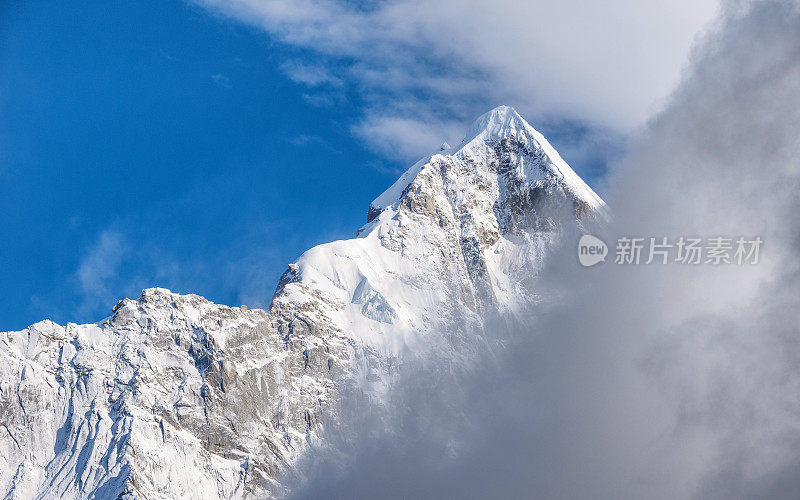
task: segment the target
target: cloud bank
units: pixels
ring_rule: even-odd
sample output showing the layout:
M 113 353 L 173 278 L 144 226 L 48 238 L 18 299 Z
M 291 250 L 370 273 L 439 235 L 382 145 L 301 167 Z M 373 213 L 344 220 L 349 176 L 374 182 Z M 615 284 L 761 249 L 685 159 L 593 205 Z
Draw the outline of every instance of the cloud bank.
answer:
M 273 40 L 302 52 L 305 62 L 291 61 L 283 68 L 292 80 L 310 87 L 309 100 L 331 102 L 330 93 L 351 91 L 364 115 L 353 131 L 387 156 L 414 161 L 444 140 L 458 141 L 465 122 L 498 104 L 511 104 L 532 122 L 576 122 L 624 134 L 645 121 L 659 106 L 678 81 L 693 40 L 716 14 L 718 0 L 677 0 L 669 2 L 643 2 L 635 0 L 588 2 L 581 0 L 519 2 L 512 0 L 485 2 L 474 0 L 397 0 L 348 2 L 337 0 L 195 0 L 201 6 L 265 30 Z
M 794 2 L 767 0 L 758 3 L 727 3 L 721 22 L 696 51 L 685 78 L 624 159 L 610 172 L 608 201 L 616 213 L 615 221 L 602 235 L 612 241 L 619 235 L 658 236 L 761 236 L 765 242 L 758 266 L 603 265 L 590 271 L 576 266 L 575 237 L 567 237 L 538 279 L 541 289 L 560 299 L 532 312 L 517 325 L 494 324 L 484 333 L 493 349 L 462 372 L 453 373 L 446 363 L 421 363 L 404 372 L 389 403 L 376 407 L 355 394 L 342 405 L 339 421 L 328 426 L 330 447 L 320 449 L 308 460 L 290 495 L 296 498 L 415 497 L 458 498 L 795 498 L 800 484 L 800 228 L 797 222 L 800 205 L 800 8 Z

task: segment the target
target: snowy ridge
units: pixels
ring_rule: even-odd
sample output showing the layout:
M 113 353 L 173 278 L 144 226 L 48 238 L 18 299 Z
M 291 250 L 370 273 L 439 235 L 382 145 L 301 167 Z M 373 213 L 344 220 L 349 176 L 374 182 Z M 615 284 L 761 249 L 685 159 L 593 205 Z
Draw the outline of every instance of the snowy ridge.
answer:
M 604 203 L 569 167 L 544 138 L 509 107 L 501 106 L 476 119 L 458 150 L 445 147 L 439 153 L 420 160 L 370 206 L 367 223 L 354 239 L 330 242 L 307 250 L 282 276 L 268 311 L 216 305 L 197 295 L 180 295 L 158 288 L 144 290 L 138 300 L 121 300 L 109 318 L 97 324 L 61 326 L 46 320 L 21 331 L 0 333 L 0 496 L 11 499 L 46 498 L 260 498 L 281 491 L 276 478 L 294 464 L 316 438 L 324 415 L 330 417 L 341 384 L 354 384 L 378 398 L 391 384 L 391 366 L 405 355 L 422 355 L 430 349 L 446 350 L 454 361 L 468 358 L 452 337 L 444 338 L 442 332 L 479 331 L 486 313 L 512 314 L 521 305 L 537 299 L 535 283 L 520 277 L 534 277 L 565 225 L 581 225 L 608 217 Z

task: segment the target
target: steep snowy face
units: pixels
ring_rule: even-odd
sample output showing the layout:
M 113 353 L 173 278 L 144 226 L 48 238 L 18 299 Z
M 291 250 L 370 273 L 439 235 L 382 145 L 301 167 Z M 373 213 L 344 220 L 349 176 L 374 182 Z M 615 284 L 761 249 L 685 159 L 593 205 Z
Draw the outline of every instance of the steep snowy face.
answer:
M 310 300 L 324 304 L 326 313 L 343 330 L 385 353 L 395 354 L 415 348 L 426 332 L 460 326 L 479 326 L 486 310 L 513 313 L 519 306 L 535 298 L 536 290 L 518 276 L 535 276 L 545 254 L 563 224 L 582 224 L 591 219 L 603 220 L 609 217 L 604 203 L 563 160 L 546 139 L 509 106 L 499 106 L 475 120 L 457 150 L 443 145 L 440 152 L 417 162 L 369 206 L 368 222 L 355 239 L 330 243 L 309 250 L 286 272 L 272 304 Z

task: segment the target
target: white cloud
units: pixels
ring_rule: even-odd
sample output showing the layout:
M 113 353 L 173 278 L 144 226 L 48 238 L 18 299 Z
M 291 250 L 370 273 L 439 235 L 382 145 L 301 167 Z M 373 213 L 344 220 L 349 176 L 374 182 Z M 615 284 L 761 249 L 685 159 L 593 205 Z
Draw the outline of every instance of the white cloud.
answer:
M 358 498 L 380 490 L 395 498 L 502 498 L 697 499 L 795 498 L 800 487 L 800 342 L 800 195 L 800 115 L 791 103 L 800 102 L 800 4 L 779 0 L 753 1 L 751 10 L 732 4 L 720 29 L 701 46 L 681 85 L 609 175 L 607 199 L 617 215 L 603 236 L 612 243 L 618 235 L 664 236 L 761 236 L 765 243 L 756 266 L 603 265 L 590 271 L 579 267 L 575 258 L 576 234 L 555 251 L 536 279 L 543 296 L 562 297 L 550 307 L 538 307 L 518 328 L 488 328 L 485 337 L 503 344 L 455 376 L 449 359 L 410 365 L 384 408 L 359 399 L 345 400 L 339 422 L 327 427 L 333 447 L 310 454 L 296 498 Z
M 119 268 L 125 258 L 126 246 L 120 233 L 112 230 L 106 230 L 100 234 L 97 240 L 82 258 L 75 275 L 80 285 L 82 300 L 79 307 L 81 314 L 93 313 L 104 306 L 104 301 L 110 300 L 111 293 L 115 290 Z
M 222 74 L 214 74 L 210 76 L 214 82 L 228 89 L 232 86 L 230 78 Z
M 335 87 L 341 87 L 343 84 L 342 80 L 334 76 L 325 66 L 303 64 L 297 61 L 293 61 L 284 63 L 281 68 L 292 81 L 303 84 L 309 87 L 317 87 L 323 85 L 329 85 Z
M 320 137 L 313 135 L 302 134 L 288 140 L 290 143 L 299 146 L 314 145 L 325 146 L 329 146 L 328 142 Z
M 532 121 L 574 120 L 624 133 L 646 121 L 677 83 L 694 38 L 716 14 L 718 0 L 677 0 L 670 2 L 630 0 L 589 1 L 579 0 L 517 2 L 513 0 L 487 2 L 476 0 L 395 0 L 350 4 L 335 0 L 196 0 L 202 5 L 263 29 L 276 40 L 304 50 L 316 59 L 330 63 L 320 66 L 291 65 L 290 77 L 309 86 L 338 82 L 354 86 L 366 102 L 363 128 L 377 122 L 438 116 L 415 147 L 412 137 L 400 151 L 414 157 L 424 153 L 428 144 L 449 133 L 450 121 L 465 122 L 497 103 L 511 104 Z M 372 138 L 381 150 L 393 149 L 379 133 Z M 445 128 L 432 130 L 437 123 Z
M 420 155 L 420 151 L 435 151 L 445 140 L 457 144 L 465 130 L 459 121 L 443 121 L 433 118 L 426 120 L 396 116 L 384 116 L 377 114 L 369 114 L 367 118 L 353 128 L 354 134 L 363 139 L 375 149 L 392 158 L 412 158 Z
M 162 237 L 157 241 L 142 237 L 152 231 L 145 222 L 136 218 L 127 218 L 100 233 L 85 251 L 73 276 L 74 292 L 73 310 L 66 314 L 67 321 L 92 322 L 109 315 L 114 303 L 123 298 L 137 298 L 143 288 L 164 287 L 178 293 L 197 293 L 207 298 L 236 305 L 242 303 L 252 307 L 265 307 L 269 302 L 283 267 L 297 247 L 304 246 L 293 240 L 284 221 L 250 223 L 242 233 L 226 242 L 225 248 L 208 255 L 202 252 L 186 251 L 179 253 L 166 249 L 173 246 Z M 52 314 L 52 307 L 46 297 L 32 297 L 33 306 Z M 300 136 L 299 144 L 317 144 L 314 136 Z M 278 239 L 286 243 L 282 251 L 272 243 Z

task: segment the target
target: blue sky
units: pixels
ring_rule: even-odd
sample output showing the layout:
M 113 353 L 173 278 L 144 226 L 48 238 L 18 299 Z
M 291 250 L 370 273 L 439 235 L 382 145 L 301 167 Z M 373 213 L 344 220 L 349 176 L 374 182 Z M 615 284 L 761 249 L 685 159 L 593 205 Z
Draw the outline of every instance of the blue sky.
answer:
M 306 248 L 329 239 L 348 237 L 365 218 L 366 205 L 393 177 L 375 166 L 383 163 L 347 133 L 348 109 L 315 108 L 303 100 L 301 90 L 278 70 L 280 54 L 264 35 L 180 2 L 134 2 L 111 6 L 99 1 L 82 3 L 80 8 L 58 2 L 33 2 L 4 7 L 0 36 L 1 91 L 0 96 L 0 234 L 4 243 L 0 252 L 0 323 L 2 329 L 17 328 L 46 317 L 59 322 L 98 320 L 120 297 L 137 296 L 140 288 L 159 285 L 183 292 L 196 292 L 220 302 L 267 301 L 282 270 Z M 81 265 L 102 250 L 105 233 L 107 253 L 120 252 L 122 257 L 98 256 L 84 274 L 84 282 L 105 287 L 98 298 L 82 290 Z
M 485 93 L 471 82 L 492 86 L 484 68 L 464 68 L 451 59 L 455 80 L 402 86 L 403 79 L 369 78 L 393 64 L 371 51 L 369 58 L 333 39 L 318 45 L 287 35 L 286 22 L 276 29 L 261 17 L 224 8 L 170 0 L 114 3 L 95 1 L 69 5 L 54 0 L 0 5 L 0 246 L 0 330 L 18 329 L 47 317 L 57 322 L 91 322 L 105 317 L 119 298 L 137 296 L 143 287 L 161 286 L 228 304 L 266 305 L 283 270 L 309 246 L 351 236 L 364 221 L 368 203 L 393 182 L 399 171 L 434 143 L 455 139 L 470 118 L 501 102 L 517 106 L 546 135 L 580 174 L 596 185 L 609 156 L 619 150 L 632 120 L 620 120 L 621 126 L 593 121 L 598 110 L 571 102 L 538 115 L 534 104 L 513 93 Z M 414 54 L 396 62 L 410 76 L 421 74 Z M 421 72 L 446 66 L 432 56 Z

